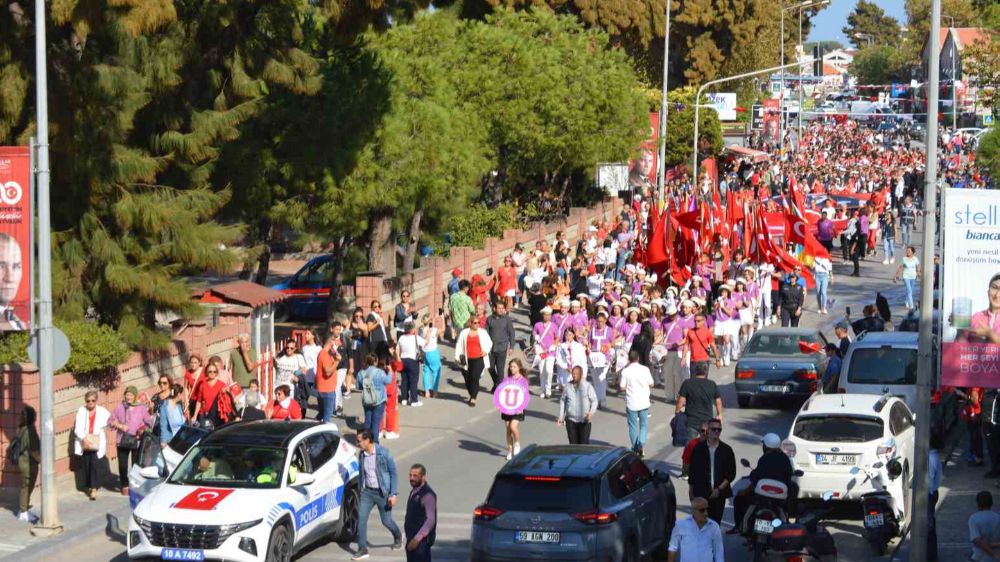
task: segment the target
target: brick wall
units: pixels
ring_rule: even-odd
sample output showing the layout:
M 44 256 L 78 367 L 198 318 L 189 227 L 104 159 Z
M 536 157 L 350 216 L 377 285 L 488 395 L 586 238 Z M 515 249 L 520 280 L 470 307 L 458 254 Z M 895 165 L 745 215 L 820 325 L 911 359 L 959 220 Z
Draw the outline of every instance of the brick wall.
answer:
M 97 377 L 63 373 L 54 376 L 54 395 L 56 470 L 59 475 L 69 473 L 72 454 L 72 431 L 77 410 L 82 406 L 85 393 L 90 390 L 99 390 L 99 404 L 111 411 L 120 403 L 128 386 L 136 386 L 140 393 L 151 395 L 156 391 L 156 381 L 161 373 L 166 373 L 181 384 L 187 359 L 193 353 L 199 353 L 205 360 L 212 355 L 220 355 L 226 362 L 234 340 L 239 333 L 248 331 L 250 317 L 245 314 L 223 315 L 219 326 L 212 328 L 201 322 L 192 322 L 180 327 L 170 347 L 159 353 L 135 353 L 112 374 Z M 24 404 L 28 404 L 39 410 L 39 377 L 37 368 L 31 364 L 2 366 L 0 388 L 0 486 L 20 486 L 20 474 L 16 465 L 5 458 L 7 446 L 16 433 L 19 416 Z M 114 446 L 114 432 L 108 432 L 108 457 L 113 459 L 118 456 Z M 112 471 L 116 473 L 116 465 L 112 464 Z
M 436 310 L 440 307 L 454 268 L 461 267 L 465 278 L 484 273 L 489 268 L 498 269 L 502 264 L 503 258 L 512 252 L 515 244 L 521 243 L 527 252 L 533 249 L 536 241 L 544 239 L 554 245 L 555 235 L 559 230 L 565 232 L 567 241 L 574 242 L 580 238 L 589 224 L 596 220 L 613 220 L 622 209 L 622 200 L 613 198 L 587 208 L 573 207 L 564 219 L 545 222 L 535 222 L 524 230 L 508 229 L 501 238 L 487 238 L 482 249 L 466 247 L 451 247 L 449 257 L 432 256 L 420 259 L 423 266 L 404 276 L 390 278 L 378 273 L 360 274 L 355 281 L 356 305 L 368 310 L 373 299 L 380 301 L 385 314 L 390 317 L 399 299 L 400 292 L 405 288 L 411 291 L 412 301 L 416 307 L 419 315 Z

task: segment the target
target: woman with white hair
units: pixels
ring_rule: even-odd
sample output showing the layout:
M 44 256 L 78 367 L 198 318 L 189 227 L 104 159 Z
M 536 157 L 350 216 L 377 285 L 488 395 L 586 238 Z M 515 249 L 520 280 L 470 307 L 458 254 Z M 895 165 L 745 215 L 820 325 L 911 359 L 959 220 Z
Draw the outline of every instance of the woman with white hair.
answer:
M 97 489 L 100 485 L 99 474 L 99 461 L 105 457 L 107 449 L 107 442 L 106 431 L 111 415 L 109 411 L 102 406 L 98 405 L 98 391 L 90 390 L 85 395 L 85 405 L 80 407 L 77 412 L 74 427 L 74 455 L 80 457 L 80 461 L 78 471 L 82 472 L 84 488 L 90 500 L 96 500 Z

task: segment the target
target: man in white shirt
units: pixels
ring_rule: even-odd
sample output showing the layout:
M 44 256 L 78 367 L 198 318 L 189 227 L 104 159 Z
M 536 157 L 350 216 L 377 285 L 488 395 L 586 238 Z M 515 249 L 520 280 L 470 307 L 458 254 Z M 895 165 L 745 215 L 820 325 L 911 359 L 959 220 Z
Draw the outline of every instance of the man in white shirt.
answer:
M 622 371 L 620 381 L 620 390 L 626 392 L 626 414 L 630 441 L 633 450 L 642 458 L 644 454 L 643 448 L 648 434 L 648 412 L 651 402 L 650 398 L 654 382 L 650 370 L 645 366 L 639 363 L 639 352 L 633 348 L 629 353 L 629 363 Z
M 719 525 L 708 517 L 708 503 L 706 499 L 699 497 L 692 500 L 692 517 L 677 522 L 673 529 L 668 546 L 668 562 L 724 562 L 724 547 L 722 535 Z

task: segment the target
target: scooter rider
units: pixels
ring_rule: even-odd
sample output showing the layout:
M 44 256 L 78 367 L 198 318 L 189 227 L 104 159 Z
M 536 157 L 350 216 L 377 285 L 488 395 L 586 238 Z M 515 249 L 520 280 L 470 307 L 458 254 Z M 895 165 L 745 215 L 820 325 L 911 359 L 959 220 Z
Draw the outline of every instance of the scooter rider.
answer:
M 753 503 L 755 498 L 754 491 L 757 484 L 761 479 L 770 479 L 782 482 L 788 487 L 789 492 L 788 497 L 791 502 L 797 495 L 797 487 L 792 483 L 793 469 L 790 458 L 780 449 L 781 438 L 773 433 L 767 433 L 761 441 L 763 454 L 759 459 L 755 468 L 739 485 L 740 490 L 736 493 L 733 499 L 735 527 L 727 533 L 732 534 L 739 533 L 747 510 Z M 742 482 L 746 482 L 745 488 Z

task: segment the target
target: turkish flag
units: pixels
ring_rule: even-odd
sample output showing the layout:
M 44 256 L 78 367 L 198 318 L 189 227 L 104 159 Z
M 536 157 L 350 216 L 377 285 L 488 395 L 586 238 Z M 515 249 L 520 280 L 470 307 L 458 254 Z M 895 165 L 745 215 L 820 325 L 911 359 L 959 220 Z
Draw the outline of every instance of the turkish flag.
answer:
M 806 219 L 795 215 L 786 213 L 785 217 L 788 223 L 786 242 L 805 245 L 806 241 L 807 229 L 808 225 Z
M 676 215 L 675 218 L 677 222 L 680 226 L 688 228 L 692 230 L 699 231 L 701 230 L 702 218 L 701 210 L 697 208 L 695 210 L 688 212 Z
M 821 344 L 818 342 L 813 342 L 813 343 L 800 340 L 798 345 L 801 352 L 807 354 L 817 353 L 821 351 Z
M 645 264 L 657 271 L 658 274 L 665 270 L 668 257 L 665 242 L 666 234 L 665 230 L 666 226 L 665 223 L 668 218 L 669 213 L 665 211 L 661 213 L 657 211 L 653 211 L 654 218 L 655 222 L 651 233 L 648 240 L 645 257 Z
M 199 487 L 172 506 L 177 509 L 183 509 L 207 511 L 213 509 L 223 500 L 229 495 L 233 493 L 234 489 L 223 489 L 203 488 Z

